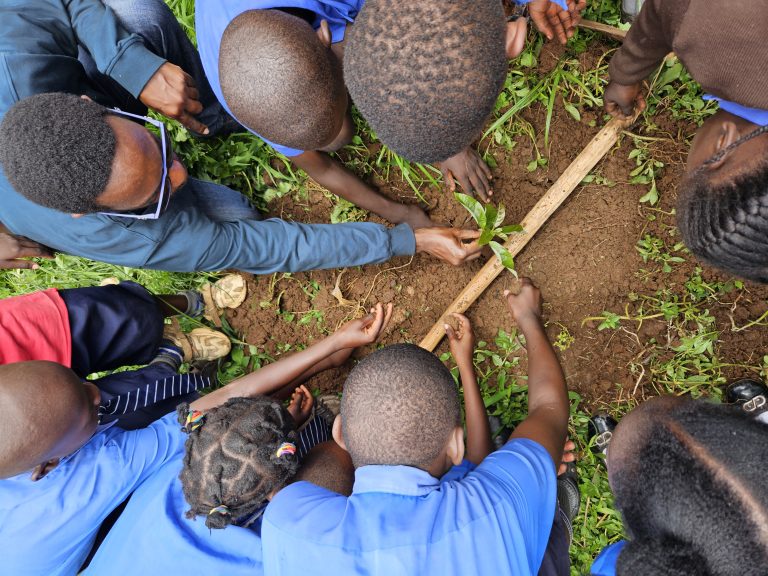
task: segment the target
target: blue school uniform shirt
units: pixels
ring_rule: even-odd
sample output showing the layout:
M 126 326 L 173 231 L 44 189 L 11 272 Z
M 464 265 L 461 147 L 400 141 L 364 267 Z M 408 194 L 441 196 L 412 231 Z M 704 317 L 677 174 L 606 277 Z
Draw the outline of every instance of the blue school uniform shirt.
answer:
M 554 464 L 544 448 L 531 440 L 515 439 L 490 455 L 471 472 L 450 475 L 442 481 L 417 468 L 405 466 L 365 466 L 357 469 L 352 496 L 345 497 L 305 482 L 299 482 L 282 489 L 267 507 L 262 524 L 264 571 L 267 576 L 307 574 L 335 576 L 339 574 L 396 574 L 475 575 L 536 574 L 541 563 L 552 527 L 556 502 L 556 484 Z
M 315 19 L 312 25 L 315 29 L 319 28 L 320 22 L 326 20 L 329 26 L 333 43 L 343 40 L 347 24 L 353 22 L 366 0 L 232 0 L 224 2 L 220 0 L 197 0 L 195 7 L 195 25 L 199 51 L 206 76 L 219 101 L 229 114 L 234 117 L 223 96 L 219 78 L 219 50 L 223 34 L 230 22 L 244 12 L 257 9 L 296 8 L 308 10 L 315 14 Z M 304 151 L 284 146 L 271 142 L 245 126 L 250 131 L 273 147 L 277 151 L 288 157 L 297 156 Z
M 0 570 L 3 574 L 53 576 L 76 574 L 89 552 L 101 522 L 147 478 L 169 460 L 179 459 L 183 453 L 185 435 L 180 429 L 174 412 L 143 429 L 126 431 L 113 427 L 95 435 L 79 450 L 61 461 L 57 467 L 37 482 L 31 481 L 29 472 L 0 481 Z
M 590 572 L 592 576 L 616 576 L 616 565 L 619 555 L 627 541 L 620 541 L 609 546 L 602 550 L 593 563 Z
M 179 477 L 182 467 L 182 458 L 180 457 L 166 464 L 148 479 L 134 492 L 128 505 L 102 543 L 83 576 L 109 576 L 116 573 L 115 567 L 125 567 L 128 572 L 145 576 L 167 576 L 186 573 L 206 575 L 225 574 L 229 576 L 257 576 L 262 573 L 262 551 L 260 535 L 260 520 L 247 528 L 232 525 L 222 529 L 210 529 L 205 526 L 205 520 L 202 516 L 192 520 L 184 517 L 189 507 L 184 498 Z

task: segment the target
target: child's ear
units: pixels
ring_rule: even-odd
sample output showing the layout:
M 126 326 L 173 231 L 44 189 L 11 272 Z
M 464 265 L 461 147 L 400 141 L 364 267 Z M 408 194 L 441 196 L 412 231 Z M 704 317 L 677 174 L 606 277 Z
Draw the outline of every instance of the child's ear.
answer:
M 446 454 L 454 466 L 455 465 L 460 465 L 464 458 L 465 451 L 464 430 L 462 426 L 456 426 L 448 440 L 448 443 L 446 449 Z
M 321 20 L 320 25 L 316 32 L 322 44 L 326 46 L 326 48 L 330 48 L 332 41 L 332 37 L 327 20 Z
M 342 449 L 347 450 L 343 437 L 342 426 L 342 418 L 340 414 L 335 417 L 332 428 L 332 435 L 334 440 Z
M 716 135 L 717 140 L 715 144 L 715 153 L 719 152 L 737 140 L 741 135 L 738 128 L 734 122 L 728 121 L 723 121 Z M 728 156 L 728 153 L 716 162 L 708 165 L 709 169 L 716 169 L 720 167 Z

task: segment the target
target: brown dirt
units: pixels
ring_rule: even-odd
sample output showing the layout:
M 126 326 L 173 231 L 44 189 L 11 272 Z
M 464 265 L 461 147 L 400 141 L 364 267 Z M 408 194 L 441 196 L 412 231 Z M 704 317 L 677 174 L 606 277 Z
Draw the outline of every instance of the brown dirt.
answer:
M 672 211 L 687 149 L 685 139 L 692 135 L 696 127 L 680 124 L 664 113 L 652 120 L 660 128 L 651 135 L 668 139 L 655 143 L 655 154 L 662 157 L 666 167 L 658 185 L 662 201 L 655 211 L 637 203 L 648 187 L 627 183 L 635 162 L 627 157 L 633 147 L 631 139 L 625 136 L 593 171 L 616 185 L 587 184 L 578 188 L 516 259 L 518 273 L 531 277 L 543 292 L 548 332 L 552 338 L 565 327 L 575 340 L 560 356 L 570 388 L 582 394 L 589 405 L 613 401 L 635 390 L 637 379 L 627 365 L 640 354 L 650 338 L 665 338 L 666 322 L 648 321 L 636 336 L 624 331 L 597 331 L 597 322 L 582 322 L 607 310 L 621 313 L 631 293 L 651 294 L 664 287 L 681 286 L 697 266 L 690 255 L 668 275 L 660 271 L 658 265 L 643 263 L 634 245 L 647 232 L 677 242 Z M 231 323 L 246 341 L 276 355 L 281 345 L 311 342 L 378 301 L 395 303 L 394 317 L 383 343 L 420 340 L 460 290 L 482 266 L 482 260 L 456 269 L 432 258 L 418 255 L 411 261 L 403 258 L 378 266 L 249 279 L 249 301 L 231 316 Z M 550 161 L 547 167 L 531 173 L 525 167 L 534 156 L 532 143 L 522 135 L 513 151 L 491 148 L 499 166 L 494 172 L 495 201 L 505 204 L 509 223 L 519 222 L 599 129 L 588 125 L 591 120 L 602 125 L 602 110 L 584 110 L 578 123 L 558 106 L 552 122 L 550 150 L 546 153 L 542 136 L 537 144 Z M 739 333 L 729 331 L 731 314 L 738 325 L 756 319 L 765 311 L 768 288 L 752 286 L 736 304 L 725 302 L 713 310 L 721 330 L 720 358 L 735 364 L 757 364 L 768 344 L 768 331 L 760 327 Z M 501 299 L 502 291 L 512 283 L 513 276 L 504 272 L 468 312 L 479 339 L 492 340 L 499 328 L 509 329 L 512 323 Z M 285 197 L 273 207 L 274 213 L 307 222 L 327 222 L 333 203 L 312 187 L 306 200 Z M 433 206 L 432 219 L 458 226 L 469 226 L 470 220 L 465 210 L 446 191 L 428 189 L 424 195 Z M 312 384 L 322 389 L 339 389 L 347 367 L 317 377 Z M 522 113 L 538 132 L 543 131 L 546 109 L 536 104 Z M 379 187 L 390 196 L 413 199 L 407 185 L 393 180 Z M 297 319 L 312 309 L 324 311 L 323 323 L 298 324 Z M 591 66 L 604 51 L 599 45 L 580 58 L 585 66 Z M 640 397 L 656 394 L 647 377 L 636 388 Z M 342 296 L 355 304 L 340 303 L 331 293 L 340 274 Z M 552 67 L 550 48 L 542 53 L 540 68 Z M 710 268 L 703 271 L 706 280 L 728 280 Z M 314 281 L 321 287 L 313 299 L 304 290 Z M 286 322 L 277 310 L 296 314 L 294 321 Z M 438 350 L 447 349 L 444 341 Z

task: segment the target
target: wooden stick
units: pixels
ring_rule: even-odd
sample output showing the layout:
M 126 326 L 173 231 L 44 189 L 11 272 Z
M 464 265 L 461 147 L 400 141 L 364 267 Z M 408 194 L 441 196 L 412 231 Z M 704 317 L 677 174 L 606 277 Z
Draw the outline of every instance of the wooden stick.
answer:
M 579 27 L 600 32 L 620 41 L 623 41 L 627 33 L 627 31 L 619 29 L 619 28 L 590 20 L 582 19 L 578 25 Z
M 636 117 L 626 119 L 615 118 L 609 121 L 588 144 L 526 216 L 521 223 L 524 231 L 510 236 L 505 245 L 512 255 L 516 256 L 549 218 L 617 141 L 620 134 L 633 123 Z M 465 287 L 433 326 L 419 345 L 432 352 L 444 335 L 444 325 L 450 313 L 466 311 L 504 269 L 498 258 L 492 257 Z

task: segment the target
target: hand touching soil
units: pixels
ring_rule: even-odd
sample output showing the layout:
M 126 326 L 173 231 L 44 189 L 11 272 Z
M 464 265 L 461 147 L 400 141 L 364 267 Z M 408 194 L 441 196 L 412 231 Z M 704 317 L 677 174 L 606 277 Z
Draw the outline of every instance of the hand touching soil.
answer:
M 477 241 L 480 235 L 480 231 L 449 228 L 423 228 L 415 231 L 416 251 L 430 254 L 454 265 L 459 265 L 479 257 L 481 248 Z
M 482 200 L 487 202 L 493 193 L 489 182 L 492 177 L 490 169 L 474 149 L 466 148 L 466 149 L 440 163 L 440 169 L 443 174 L 448 192 L 454 192 L 456 187 L 456 179 L 467 194 L 476 193 Z

